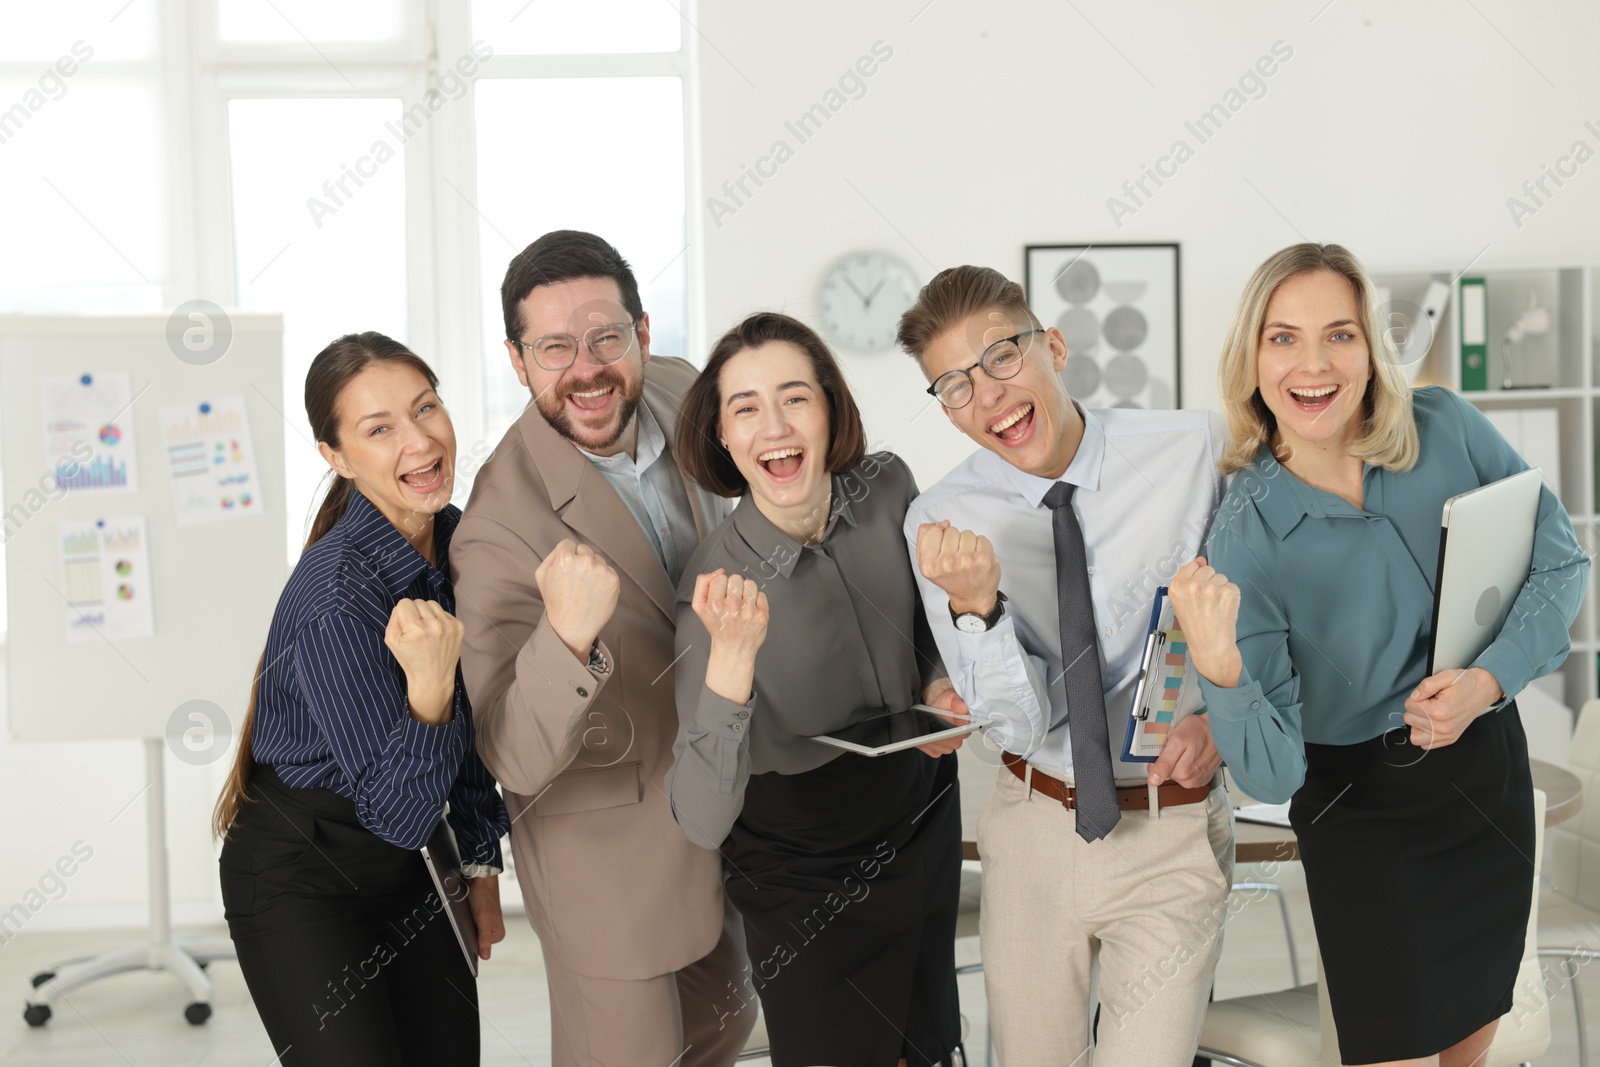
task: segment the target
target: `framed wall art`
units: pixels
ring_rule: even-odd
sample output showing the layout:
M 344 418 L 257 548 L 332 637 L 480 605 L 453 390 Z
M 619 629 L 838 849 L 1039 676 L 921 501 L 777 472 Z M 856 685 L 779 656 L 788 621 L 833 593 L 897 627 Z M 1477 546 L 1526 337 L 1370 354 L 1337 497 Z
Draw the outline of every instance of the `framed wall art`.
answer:
M 1070 353 L 1062 375 L 1072 397 L 1087 407 L 1129 407 L 1165 409 L 1181 407 L 1179 305 L 1179 245 L 1173 244 L 1030 245 L 1025 248 L 1025 289 L 1029 304 L 1044 326 L 1060 328 Z

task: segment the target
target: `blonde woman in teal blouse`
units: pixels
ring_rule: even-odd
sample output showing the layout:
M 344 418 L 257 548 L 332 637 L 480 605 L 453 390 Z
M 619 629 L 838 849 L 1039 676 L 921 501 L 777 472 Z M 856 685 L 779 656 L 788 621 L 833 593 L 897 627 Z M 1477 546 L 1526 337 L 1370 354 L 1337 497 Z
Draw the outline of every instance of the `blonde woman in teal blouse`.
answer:
M 1477 1064 L 1511 1003 L 1531 899 L 1534 834 L 1530 769 L 1514 695 L 1564 661 L 1590 566 L 1558 498 L 1542 488 L 1532 570 L 1500 635 L 1470 668 L 1425 677 L 1442 507 L 1445 499 L 1529 467 L 1480 412 L 1445 387 L 1410 389 L 1376 315 L 1372 283 L 1353 255 L 1338 245 L 1303 244 L 1284 249 L 1259 267 L 1245 289 L 1218 370 L 1231 441 L 1220 466 L 1233 477 L 1201 557 L 1179 570 L 1171 589 L 1199 673 L 1216 743 L 1243 789 L 1265 801 L 1289 799 L 1344 1063 Z

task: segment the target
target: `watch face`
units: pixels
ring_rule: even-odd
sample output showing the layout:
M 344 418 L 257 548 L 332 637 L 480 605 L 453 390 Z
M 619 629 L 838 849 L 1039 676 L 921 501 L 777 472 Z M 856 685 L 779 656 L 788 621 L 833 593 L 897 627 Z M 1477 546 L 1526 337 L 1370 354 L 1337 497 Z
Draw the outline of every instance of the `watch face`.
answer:
M 861 252 L 846 257 L 829 270 L 819 289 L 820 318 L 826 332 L 843 347 L 860 352 L 876 352 L 892 349 L 900 315 L 914 303 L 919 287 L 911 269 L 894 257 L 879 252 Z
M 970 613 L 965 613 L 956 616 L 956 627 L 962 631 L 971 634 L 985 633 L 990 627 L 982 616 Z

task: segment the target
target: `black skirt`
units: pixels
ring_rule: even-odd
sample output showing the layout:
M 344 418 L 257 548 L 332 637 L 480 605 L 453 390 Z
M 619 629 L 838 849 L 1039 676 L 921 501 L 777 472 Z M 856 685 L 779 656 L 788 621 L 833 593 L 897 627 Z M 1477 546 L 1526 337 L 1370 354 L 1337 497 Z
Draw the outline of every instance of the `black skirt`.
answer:
M 1348 747 L 1307 744 L 1307 779 L 1290 804 L 1290 820 L 1297 836 L 1342 1059 L 1353 1065 L 1433 1055 L 1451 1046 L 1509 1012 L 1524 946 L 1532 895 L 1535 834 L 1531 773 L 1524 730 L 1514 703 L 1476 719 L 1455 744 L 1427 752 L 1411 744 L 1406 727 Z
M 873 758 L 847 753 L 812 771 L 794 775 L 763 774 L 750 777 L 742 811 L 723 849 L 726 891 L 743 916 L 751 970 L 748 981 L 766 1016 L 774 1067 L 893 1067 L 903 1055 L 912 1067 L 938 1063 L 959 1045 L 960 1021 L 954 970 L 954 935 L 960 888 L 961 838 L 956 756 L 932 759 L 915 749 Z
M 268 764 L 255 767 L 248 796 L 222 849 L 219 864 L 226 920 L 249 991 L 283 1067 L 417 1067 L 478 1063 L 480 1042 L 476 984 L 419 852 L 388 843 L 360 825 L 354 802 L 326 789 L 297 789 L 285 784 Z

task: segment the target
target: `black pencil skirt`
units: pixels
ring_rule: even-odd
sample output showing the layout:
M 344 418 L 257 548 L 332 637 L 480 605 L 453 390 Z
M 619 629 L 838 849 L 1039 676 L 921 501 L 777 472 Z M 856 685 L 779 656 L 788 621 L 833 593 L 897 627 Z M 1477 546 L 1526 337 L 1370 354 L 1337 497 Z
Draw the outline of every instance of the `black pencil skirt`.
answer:
M 476 984 L 419 852 L 391 845 L 359 825 L 353 802 L 325 789 L 290 789 L 267 765 L 256 766 L 249 796 L 221 853 L 220 865 L 225 914 L 251 996 L 283 1067 L 429 1067 L 478 1064 L 480 1047 Z
M 1307 745 L 1307 779 L 1290 804 L 1290 820 L 1298 840 L 1343 1063 L 1352 1064 L 1425 1057 L 1448 1048 L 1510 1011 L 1533 894 L 1535 834 L 1531 774 L 1524 730 L 1515 703 L 1477 718 L 1455 744 L 1427 751 L 1410 744 L 1408 729 L 1398 729 L 1354 746 Z
M 954 933 L 960 892 L 961 830 L 955 755 L 933 759 L 914 749 L 875 758 L 846 753 L 810 772 L 795 775 L 763 774 L 750 777 L 741 814 L 723 848 L 726 891 L 744 918 L 753 990 L 759 995 L 769 1031 L 773 1067 L 893 1067 L 903 1055 L 912 1067 L 941 1063 L 960 1042 L 960 1019 L 954 969 Z

